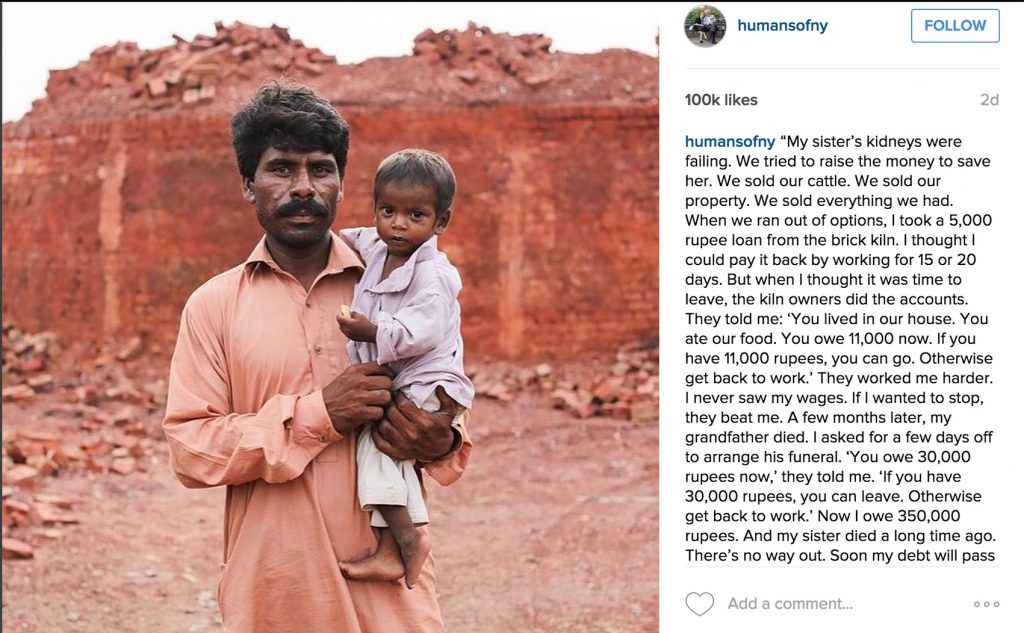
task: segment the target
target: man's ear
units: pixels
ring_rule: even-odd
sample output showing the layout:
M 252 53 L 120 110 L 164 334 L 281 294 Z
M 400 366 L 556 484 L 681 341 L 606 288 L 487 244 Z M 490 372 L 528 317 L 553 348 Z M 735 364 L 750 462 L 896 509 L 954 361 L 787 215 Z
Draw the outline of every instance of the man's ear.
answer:
M 441 214 L 435 224 L 434 231 L 434 235 L 440 235 L 444 233 L 450 221 L 452 213 L 451 207 Z
M 243 197 L 248 204 L 255 204 L 256 198 L 253 186 L 253 180 L 243 176 L 241 180 L 241 186 Z

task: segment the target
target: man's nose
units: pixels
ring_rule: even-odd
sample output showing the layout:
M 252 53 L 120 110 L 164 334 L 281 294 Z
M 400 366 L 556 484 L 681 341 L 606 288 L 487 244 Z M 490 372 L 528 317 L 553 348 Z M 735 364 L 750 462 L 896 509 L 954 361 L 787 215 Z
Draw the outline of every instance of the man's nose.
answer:
M 303 169 L 298 169 L 292 184 L 290 195 L 294 198 L 306 198 L 313 197 L 315 193 L 307 170 Z

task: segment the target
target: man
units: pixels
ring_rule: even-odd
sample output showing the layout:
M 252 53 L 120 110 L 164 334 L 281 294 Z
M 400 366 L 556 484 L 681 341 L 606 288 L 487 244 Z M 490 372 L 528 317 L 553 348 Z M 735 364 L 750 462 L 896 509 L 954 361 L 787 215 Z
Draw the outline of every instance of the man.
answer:
M 713 45 L 717 43 L 716 41 L 718 29 L 717 21 L 716 17 L 709 9 L 701 12 L 695 23 L 689 27 L 689 31 L 697 31 L 701 33 L 701 41 L 705 40 L 705 34 L 710 33 L 710 44 Z
M 472 448 L 459 422 L 452 423 L 454 403 L 442 395 L 442 410 L 434 415 L 422 412 L 400 394 L 391 397 L 391 370 L 374 364 L 351 366 L 334 316 L 342 304 L 349 304 L 363 264 L 330 229 L 340 200 L 348 147 L 348 126 L 335 110 L 309 89 L 272 83 L 261 88 L 249 104 L 232 118 L 231 129 L 245 200 L 254 206 L 265 235 L 244 263 L 211 279 L 194 292 L 185 306 L 170 372 L 167 414 L 163 425 L 178 478 L 188 487 L 227 486 L 224 559 L 218 595 L 226 631 L 238 633 L 438 631 L 442 630 L 431 559 L 412 591 L 397 583 L 346 581 L 337 562 L 362 558 L 377 550 L 377 539 L 356 496 L 355 440 L 359 426 L 374 422 L 374 440 L 381 450 L 396 459 L 416 459 L 440 483 L 448 485 L 460 477 Z
M 718 27 L 716 16 L 709 10 L 707 14 L 704 18 L 703 21 L 707 31 L 711 34 L 710 39 L 711 46 L 716 44 Z

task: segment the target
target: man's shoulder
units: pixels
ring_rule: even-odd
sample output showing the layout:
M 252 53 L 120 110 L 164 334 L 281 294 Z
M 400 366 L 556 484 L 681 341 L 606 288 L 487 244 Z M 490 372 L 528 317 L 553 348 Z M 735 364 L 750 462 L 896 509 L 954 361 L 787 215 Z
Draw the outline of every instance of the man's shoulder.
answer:
M 237 286 L 241 277 L 247 270 L 247 265 L 243 263 L 212 277 L 198 287 L 191 295 L 186 303 L 186 309 L 207 308 L 214 305 L 222 305 L 225 299 L 233 294 L 233 291 Z

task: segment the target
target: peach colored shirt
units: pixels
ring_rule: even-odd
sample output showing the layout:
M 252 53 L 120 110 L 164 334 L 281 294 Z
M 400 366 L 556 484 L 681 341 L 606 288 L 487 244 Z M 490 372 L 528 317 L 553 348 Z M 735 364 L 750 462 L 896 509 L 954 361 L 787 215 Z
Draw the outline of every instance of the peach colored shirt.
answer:
M 318 632 L 385 633 L 442 631 L 432 559 L 428 560 L 414 590 L 396 582 L 349 582 L 340 574 L 337 561 L 364 557 L 376 550 L 376 538 L 356 496 L 355 435 L 341 436 L 333 428 L 323 402 L 322 388 L 349 364 L 345 340 L 334 319 L 341 303 L 349 303 L 363 266 L 356 255 L 333 234 L 328 264 L 307 292 L 295 278 L 281 270 L 267 252 L 264 237 L 245 263 L 213 278 L 194 292 L 185 306 L 170 371 L 167 413 L 163 424 L 176 474 L 187 487 L 227 486 L 224 529 L 225 547 L 218 597 L 226 630 L 233 633 L 314 633 Z M 464 442 L 450 457 L 426 465 L 425 471 L 444 486 L 460 478 L 472 449 L 467 433 L 459 427 Z

